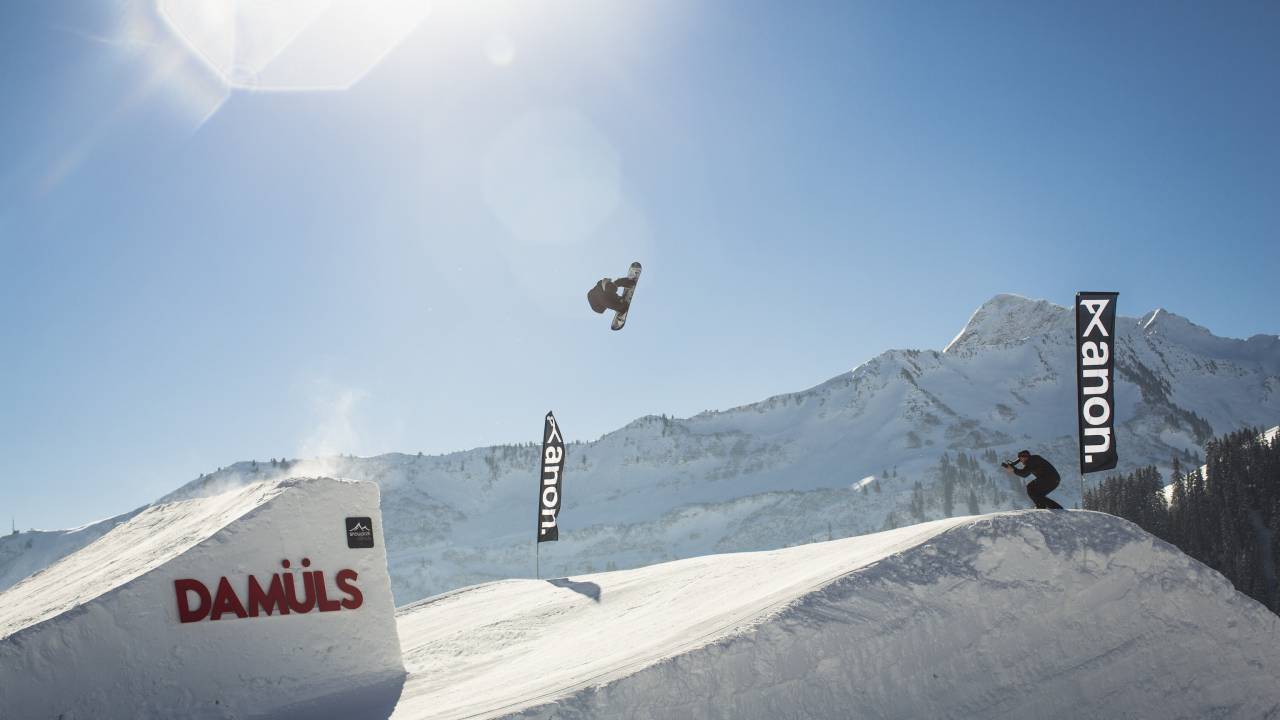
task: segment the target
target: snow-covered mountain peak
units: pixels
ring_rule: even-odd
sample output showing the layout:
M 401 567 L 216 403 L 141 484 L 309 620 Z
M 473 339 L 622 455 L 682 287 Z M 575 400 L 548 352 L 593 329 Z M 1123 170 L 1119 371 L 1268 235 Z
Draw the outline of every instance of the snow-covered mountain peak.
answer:
M 1208 329 L 1194 323 L 1184 317 L 1168 311 L 1163 308 L 1157 308 L 1144 315 L 1139 319 L 1140 326 L 1144 333 L 1162 335 L 1168 337 L 1176 335 L 1178 340 L 1193 338 L 1200 339 L 1214 337 Z
M 959 334 L 946 347 L 943 353 L 951 353 L 957 350 L 973 350 L 985 346 L 1001 346 L 1020 342 L 1026 338 L 1064 326 L 1069 317 L 1065 307 L 1043 300 L 1030 299 L 1018 295 L 1001 293 L 985 302 L 975 311 Z
M 1255 335 L 1246 340 L 1218 336 L 1208 329 L 1163 308 L 1158 308 L 1138 318 L 1137 327 L 1141 334 L 1148 342 L 1154 341 L 1163 348 L 1174 346 L 1210 359 L 1261 363 L 1269 374 L 1280 374 L 1280 337 L 1273 335 Z

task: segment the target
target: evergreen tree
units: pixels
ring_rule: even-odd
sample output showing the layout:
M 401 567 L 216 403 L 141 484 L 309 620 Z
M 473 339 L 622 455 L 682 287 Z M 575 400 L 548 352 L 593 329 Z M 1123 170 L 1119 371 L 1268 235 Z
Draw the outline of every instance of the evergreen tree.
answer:
M 1210 440 L 1204 447 L 1204 459 L 1194 458 L 1191 472 L 1184 472 L 1181 460 L 1175 456 L 1168 502 L 1156 468 L 1142 468 L 1126 476 L 1110 477 L 1085 494 L 1085 507 L 1122 516 L 1181 548 L 1184 552 L 1225 575 L 1240 592 L 1247 594 L 1275 612 L 1280 612 L 1280 584 L 1277 560 L 1280 556 L 1280 442 L 1264 440 L 1256 429 L 1246 429 Z
M 953 469 L 953 471 L 943 475 L 943 506 L 945 518 L 954 516 L 954 500 L 956 481 L 956 473 Z
M 882 531 L 895 529 L 902 526 L 896 511 L 891 511 L 885 520 L 881 528 Z

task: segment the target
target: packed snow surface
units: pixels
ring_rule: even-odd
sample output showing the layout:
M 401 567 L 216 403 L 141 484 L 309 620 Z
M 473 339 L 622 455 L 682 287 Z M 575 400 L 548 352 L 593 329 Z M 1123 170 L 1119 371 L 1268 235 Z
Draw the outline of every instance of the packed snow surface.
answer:
M 0 594 L 0 718 L 80 720 L 122 718 L 203 718 L 225 720 L 288 707 L 329 694 L 403 679 L 403 670 L 382 537 L 378 488 L 374 483 L 319 479 L 292 479 L 256 483 L 224 494 L 151 506 L 89 545 Z M 371 531 L 372 547 L 349 547 L 349 516 Z M 272 593 L 255 603 L 252 582 Z
M 108 540 L 95 542 L 71 557 L 31 577 L 0 596 L 9 602 L 0 603 L 0 638 L 5 638 L 19 631 L 65 613 L 105 594 L 176 558 L 243 515 L 267 503 L 282 491 L 281 483 L 261 483 L 213 497 L 152 507 L 136 516 L 129 522 L 116 527 Z
M 1225 578 L 1122 519 L 1091 512 L 1024 511 L 942 520 L 876 534 L 773 551 L 705 556 L 631 570 L 549 580 L 511 580 L 463 588 L 400 609 L 398 623 L 408 677 L 391 717 L 398 720 L 484 718 L 718 718 L 742 720 L 882 718 L 1259 718 L 1280 716 L 1280 619 L 1232 588 Z

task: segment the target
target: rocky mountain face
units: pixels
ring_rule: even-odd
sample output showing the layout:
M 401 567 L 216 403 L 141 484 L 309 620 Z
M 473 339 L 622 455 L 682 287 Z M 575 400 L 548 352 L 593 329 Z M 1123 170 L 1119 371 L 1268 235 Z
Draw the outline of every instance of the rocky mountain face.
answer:
M 944 350 L 891 350 L 813 388 L 691 418 L 645 417 L 591 442 L 571 442 L 567 448 L 560 540 L 534 549 L 539 444 L 488 447 L 441 456 L 336 457 L 275 463 L 239 463 L 192 482 L 157 502 L 209 494 L 256 480 L 291 475 L 322 475 L 375 481 L 381 486 L 384 527 L 397 605 L 473 583 L 509 577 L 562 576 L 714 553 L 775 548 L 853 535 L 944 517 L 1029 507 L 1019 479 L 1004 475 L 997 463 L 1026 447 L 1057 465 L 1064 481 L 1054 495 L 1065 507 L 1079 503 L 1081 491 L 1077 465 L 1072 311 L 1045 301 L 1001 294 L 982 305 Z M 1246 426 L 1271 427 L 1280 416 L 1280 336 L 1223 339 L 1175 314 L 1158 309 L 1139 318 L 1117 318 L 1116 375 L 1118 473 L 1193 453 L 1210 437 Z M 23 533 L 0 540 L 0 588 L 95 538 L 114 524 L 114 519 L 78 530 L 74 542 L 64 533 Z

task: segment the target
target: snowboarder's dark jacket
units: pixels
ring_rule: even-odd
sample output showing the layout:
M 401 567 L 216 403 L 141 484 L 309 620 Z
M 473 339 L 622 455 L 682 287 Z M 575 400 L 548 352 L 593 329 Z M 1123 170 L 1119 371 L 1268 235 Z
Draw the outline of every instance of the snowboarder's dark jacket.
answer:
M 1023 468 L 1013 468 L 1014 473 L 1023 478 L 1034 474 L 1037 480 L 1046 481 L 1056 484 L 1060 482 L 1060 475 L 1054 466 L 1042 457 L 1038 455 L 1031 455 L 1022 462 Z
M 587 294 L 588 302 L 595 313 L 603 313 L 607 309 L 619 310 L 624 307 L 616 292 L 619 287 L 634 287 L 635 283 L 629 278 L 620 278 L 616 281 L 607 277 L 601 279 Z

